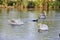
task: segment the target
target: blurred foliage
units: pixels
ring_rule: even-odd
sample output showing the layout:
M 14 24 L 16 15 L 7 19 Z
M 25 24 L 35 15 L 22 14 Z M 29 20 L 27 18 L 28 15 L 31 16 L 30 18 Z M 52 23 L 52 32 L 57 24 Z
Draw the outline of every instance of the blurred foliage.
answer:
M 56 0 L 54 5 L 57 6 L 58 6 L 58 2 Z
M 0 5 L 4 4 L 3 3 L 3 2 L 4 1 L 0 0 Z
M 60 0 L 56 0 L 56 4 L 57 2 L 59 7 L 60 5 Z
M 0 8 L 0 13 L 1 15 L 2 11 Z
M 59 2 L 60 2 L 60 0 L 55 0 Z
M 53 2 L 49 2 L 49 6 L 53 6 Z
M 34 8 L 35 6 L 35 2 L 31 1 L 28 1 L 28 3 L 27 7 L 30 8 Z
M 14 1 L 9 1 L 8 4 L 8 6 L 14 6 L 12 5 L 17 3 Z

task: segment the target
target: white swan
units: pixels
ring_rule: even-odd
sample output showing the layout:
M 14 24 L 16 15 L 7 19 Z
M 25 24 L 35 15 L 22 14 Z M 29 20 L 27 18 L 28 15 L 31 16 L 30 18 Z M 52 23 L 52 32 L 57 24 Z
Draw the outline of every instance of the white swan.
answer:
M 39 29 L 42 30 L 48 30 L 48 26 L 45 24 L 40 23 L 39 25 Z
M 10 19 L 12 20 L 8 20 L 9 24 L 14 25 L 20 25 L 24 24 L 20 19 L 16 20 L 17 19 Z

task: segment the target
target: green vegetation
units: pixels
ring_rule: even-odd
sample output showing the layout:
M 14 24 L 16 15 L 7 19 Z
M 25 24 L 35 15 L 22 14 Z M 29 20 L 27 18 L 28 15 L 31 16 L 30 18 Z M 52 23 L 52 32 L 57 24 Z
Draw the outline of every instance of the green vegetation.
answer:
M 35 7 L 35 3 L 33 1 L 29 1 L 27 7 L 28 8 L 34 8 Z
M 8 6 L 12 6 L 17 3 L 14 1 L 9 1 L 8 4 Z
M 0 0 L 0 5 L 4 4 L 3 3 L 3 2 L 4 1 Z
M 9 1 L 7 2 L 8 6 L 11 6 L 16 5 L 16 2 L 18 6 L 19 5 L 27 6 L 27 8 L 34 8 L 35 6 L 39 7 L 39 6 L 44 4 L 44 6 L 46 6 L 50 8 L 59 7 L 60 9 L 60 0 L 51 1 L 53 0 L 49 1 L 47 1 L 47 5 L 45 5 L 46 1 L 44 0 L 31 1 L 25 0 L 26 1 L 20 0 L 22 1 Z M 4 1 L 0 0 L 0 5 L 2 5 Z
M 60 9 L 60 0 L 57 0 L 57 2 L 59 6 Z

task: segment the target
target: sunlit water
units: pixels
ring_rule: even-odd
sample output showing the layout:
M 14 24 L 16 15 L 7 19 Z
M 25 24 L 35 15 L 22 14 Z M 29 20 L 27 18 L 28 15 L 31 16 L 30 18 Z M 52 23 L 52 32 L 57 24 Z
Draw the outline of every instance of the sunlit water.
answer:
M 59 36 L 58 36 L 60 32 L 60 12 L 54 11 L 49 11 L 47 14 L 47 18 L 45 19 L 38 19 L 40 20 L 38 22 L 34 22 L 31 20 L 36 19 L 37 19 L 39 15 L 41 12 L 35 11 L 29 11 L 25 12 L 14 10 L 16 9 L 9 10 L 9 11 L 8 13 L 5 9 L 1 9 L 0 16 L 0 40 L 58 40 L 59 38 Z M 21 19 L 24 23 L 24 25 L 19 26 L 15 26 L 9 25 L 8 20 L 10 19 Z M 42 23 L 47 24 L 49 26 L 49 30 L 47 31 L 43 31 L 39 33 L 38 30 L 39 26 L 38 28 L 38 24 L 39 22 Z

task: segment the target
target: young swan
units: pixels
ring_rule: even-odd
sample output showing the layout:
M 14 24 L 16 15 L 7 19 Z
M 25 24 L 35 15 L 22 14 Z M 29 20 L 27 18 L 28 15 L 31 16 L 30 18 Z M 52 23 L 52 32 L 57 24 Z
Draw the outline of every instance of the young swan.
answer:
M 43 31 L 47 31 L 48 30 L 48 26 L 45 24 L 40 23 L 39 26 L 38 32 L 40 32 L 42 30 Z
M 41 12 L 39 19 L 46 19 L 47 16 L 45 11 L 44 10 L 42 14 Z
M 9 24 L 16 24 L 16 21 L 13 19 L 9 20 L 8 19 Z

